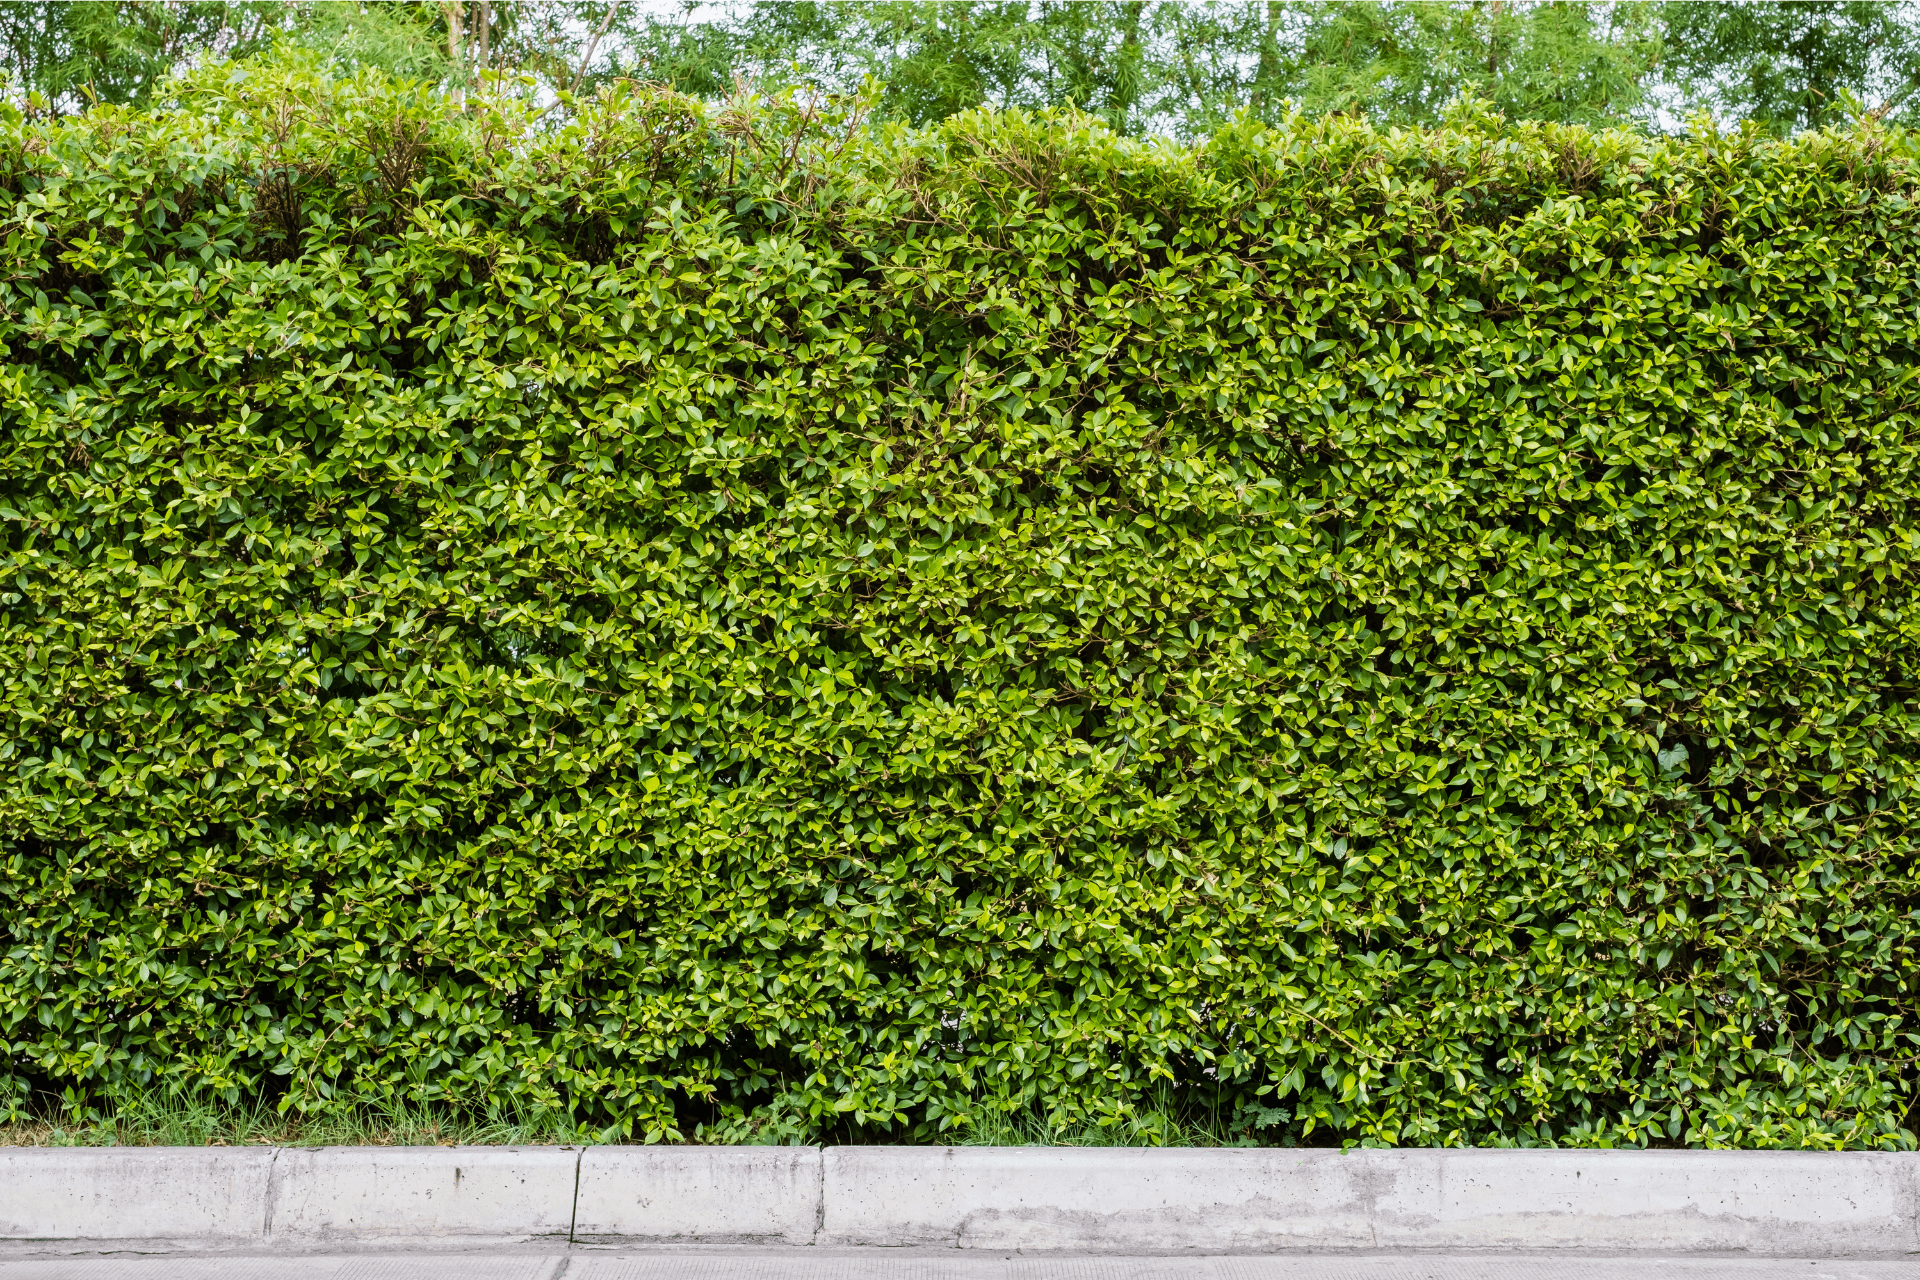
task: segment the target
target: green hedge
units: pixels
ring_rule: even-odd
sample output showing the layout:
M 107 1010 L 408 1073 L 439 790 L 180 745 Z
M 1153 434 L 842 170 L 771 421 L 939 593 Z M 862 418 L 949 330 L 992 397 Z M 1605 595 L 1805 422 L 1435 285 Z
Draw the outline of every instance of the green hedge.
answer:
M 633 89 L 557 117 L 267 66 L 208 74 L 166 111 L 6 124 L 0 504 L 0 1106 L 166 1088 L 329 1110 L 394 1100 L 546 1115 L 655 1140 L 796 1129 L 837 1138 L 936 1138 L 998 1109 L 1111 1126 L 1166 1098 L 1205 1101 L 1268 1141 L 1911 1147 L 1920 1035 L 1917 884 L 1920 223 L 1910 142 L 1886 132 L 1655 140 L 1459 115 L 1441 132 L 1384 133 L 1340 119 L 1230 130 L 1193 150 L 1121 140 L 1078 118 L 974 114 L 921 133 L 861 128 L 850 105 L 778 101 L 720 111 Z

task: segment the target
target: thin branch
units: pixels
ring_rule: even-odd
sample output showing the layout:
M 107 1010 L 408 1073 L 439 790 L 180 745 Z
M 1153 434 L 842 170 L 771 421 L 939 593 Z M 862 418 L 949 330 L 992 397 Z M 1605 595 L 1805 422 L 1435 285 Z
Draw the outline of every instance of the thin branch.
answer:
M 618 11 L 618 0 L 609 0 L 607 15 L 589 42 L 569 89 L 570 94 L 576 92 L 600 40 L 609 28 L 613 19 Z
M 1877 123 L 1902 105 L 1920 89 L 1920 76 L 1916 76 L 1908 81 L 1900 91 L 1886 100 L 1878 107 L 1868 113 L 1868 119 Z

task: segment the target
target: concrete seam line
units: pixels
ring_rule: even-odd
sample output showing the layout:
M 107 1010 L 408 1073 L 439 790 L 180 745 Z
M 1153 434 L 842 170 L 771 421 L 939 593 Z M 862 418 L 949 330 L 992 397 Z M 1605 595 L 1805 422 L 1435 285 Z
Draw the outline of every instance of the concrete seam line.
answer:
M 278 1193 L 278 1158 L 282 1149 L 275 1145 L 270 1159 L 267 1181 L 264 1193 L 264 1208 L 261 1238 L 263 1242 L 271 1240 Z
M 813 1233 L 809 1240 L 809 1245 L 817 1243 L 824 1228 L 826 1209 L 826 1149 L 821 1147 L 817 1151 L 819 1158 L 814 1163 L 816 1182 L 816 1212 Z
M 575 1173 L 570 1219 L 568 1244 L 570 1248 L 575 1242 L 579 1202 L 581 1167 L 586 1148 L 582 1146 L 576 1150 Z
M 1909 1163 L 1910 1185 L 1909 1189 L 1910 1201 L 1910 1245 L 1913 1251 L 1920 1252 L 1920 1162 Z

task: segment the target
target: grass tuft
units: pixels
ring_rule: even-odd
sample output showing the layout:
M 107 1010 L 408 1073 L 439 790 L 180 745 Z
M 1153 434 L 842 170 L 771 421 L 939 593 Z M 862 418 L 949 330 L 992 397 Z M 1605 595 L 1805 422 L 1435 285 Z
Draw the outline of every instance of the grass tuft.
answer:
M 1081 1119 L 1066 1121 L 1036 1110 L 1009 1112 L 985 1108 L 954 1142 L 962 1146 L 1170 1147 L 1238 1147 L 1263 1145 L 1253 1127 L 1286 1113 L 1238 1110 L 1232 1117 L 1222 1113 L 1215 1098 L 1200 1104 L 1163 1088 L 1151 1096 L 1150 1104 L 1121 1116 L 1100 1120 Z
M 578 1145 L 583 1138 L 570 1123 L 533 1121 L 501 1116 L 474 1116 L 450 1110 L 400 1104 L 387 1108 L 308 1116 L 280 1113 L 266 1105 L 230 1104 L 202 1098 L 148 1094 L 80 1107 L 61 1106 L 40 1117 L 0 1125 L 0 1147 L 236 1146 Z
M 38 1116 L 0 1123 L 0 1147 L 211 1146 L 354 1146 L 581 1145 L 612 1140 L 613 1134 L 593 1134 L 562 1116 L 548 1119 L 476 1114 L 449 1107 L 405 1104 L 312 1114 L 282 1113 L 266 1102 L 227 1103 L 217 1099 L 155 1092 L 71 1103 L 60 1099 Z M 1226 1110 L 1217 1096 L 1160 1089 L 1143 1106 L 1105 1117 L 1065 1119 L 1033 1108 L 1009 1110 L 983 1103 L 966 1126 L 945 1140 L 963 1146 L 1173 1147 L 1191 1148 L 1253 1146 L 1273 1141 L 1286 1111 L 1244 1105 Z M 705 1145 L 809 1144 L 827 1140 L 807 1118 L 776 1103 L 752 1114 L 733 1113 L 696 1129 L 692 1141 Z M 1282 1146 L 1294 1140 L 1279 1133 Z

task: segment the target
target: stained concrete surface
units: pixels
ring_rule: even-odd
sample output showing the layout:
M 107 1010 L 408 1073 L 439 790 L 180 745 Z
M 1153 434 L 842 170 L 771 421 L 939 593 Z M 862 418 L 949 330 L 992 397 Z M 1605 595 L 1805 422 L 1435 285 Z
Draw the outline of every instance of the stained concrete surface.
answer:
M 1031 1255 L 901 1249 L 781 1250 L 532 1254 L 516 1252 L 382 1254 L 99 1256 L 0 1260 L 0 1280 L 1920 1280 L 1920 1258 L 1810 1259 L 1727 1257 L 1421 1254 L 1140 1257 L 1065 1254 Z
M 946 1249 L 992 1254 L 1259 1255 L 1313 1251 L 1544 1252 L 1920 1259 L 1920 1152 L 1160 1150 L 1013 1148 L 344 1148 L 240 1151 L 184 1148 L 0 1150 L 0 1259 L 63 1253 L 75 1257 L 226 1249 L 352 1253 L 444 1247 L 559 1256 L 571 1243 L 617 1250 L 756 1247 Z M 66 1249 L 19 1249 L 32 1240 L 64 1242 Z

